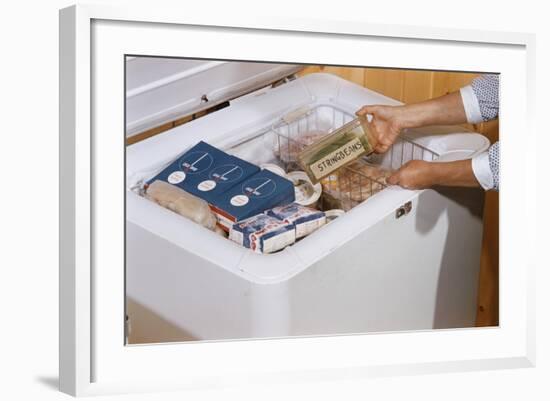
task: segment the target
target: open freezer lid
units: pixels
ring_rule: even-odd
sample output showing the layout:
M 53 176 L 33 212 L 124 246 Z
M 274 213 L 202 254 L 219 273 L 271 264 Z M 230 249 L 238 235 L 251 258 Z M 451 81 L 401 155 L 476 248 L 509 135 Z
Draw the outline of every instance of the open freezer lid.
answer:
M 295 73 L 301 69 L 300 65 L 286 64 L 273 64 L 250 62 L 236 62 L 156 57 L 134 57 L 128 56 L 125 61 L 126 97 L 126 136 L 130 137 L 139 133 L 179 118 L 199 112 L 263 87 Z

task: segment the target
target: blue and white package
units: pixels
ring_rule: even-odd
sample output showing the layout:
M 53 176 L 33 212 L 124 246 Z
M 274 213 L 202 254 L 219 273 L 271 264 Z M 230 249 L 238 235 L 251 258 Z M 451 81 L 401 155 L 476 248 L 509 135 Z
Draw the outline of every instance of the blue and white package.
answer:
M 211 209 L 216 215 L 220 224 L 228 231 L 233 224 L 259 214 L 276 206 L 292 203 L 295 199 L 294 185 L 291 181 L 268 170 L 262 170 L 220 195 L 211 202 Z
M 266 212 L 267 215 L 278 219 L 284 222 L 295 226 L 296 234 L 296 239 L 304 237 L 308 235 L 322 226 L 326 223 L 326 217 L 324 212 L 303 206 L 296 203 L 280 206 L 271 209 Z
M 230 230 L 229 237 L 231 240 L 258 253 L 271 253 L 282 249 L 295 242 L 295 232 L 294 225 L 286 223 L 265 214 L 259 214 L 237 223 L 233 224 Z
M 259 171 L 259 167 L 222 151 L 206 143 L 201 141 L 174 161 L 148 182 L 148 185 L 156 180 L 168 182 L 210 203 L 221 194 Z

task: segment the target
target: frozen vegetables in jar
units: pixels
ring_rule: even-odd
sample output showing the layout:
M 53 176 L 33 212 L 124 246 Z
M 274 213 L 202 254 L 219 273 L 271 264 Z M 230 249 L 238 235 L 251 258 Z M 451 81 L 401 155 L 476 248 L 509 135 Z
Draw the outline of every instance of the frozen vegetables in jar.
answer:
M 360 117 L 351 121 L 335 131 L 331 134 L 308 146 L 300 152 L 298 157 L 301 165 L 311 179 L 313 183 L 317 183 L 324 178 L 350 163 L 365 155 L 371 154 L 375 146 L 375 141 L 370 132 L 367 121 L 365 117 Z

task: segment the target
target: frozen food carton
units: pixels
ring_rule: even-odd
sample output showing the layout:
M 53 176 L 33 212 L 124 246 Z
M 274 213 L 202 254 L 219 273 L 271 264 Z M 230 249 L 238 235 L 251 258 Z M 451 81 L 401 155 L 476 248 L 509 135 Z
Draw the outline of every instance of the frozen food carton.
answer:
M 267 211 L 266 214 L 277 219 L 289 224 L 293 224 L 295 226 L 296 234 L 296 239 L 305 237 L 324 225 L 326 221 L 325 213 L 321 211 L 300 205 L 297 203 L 293 203 L 287 205 L 275 207 Z
M 148 185 L 156 180 L 165 181 L 182 189 L 210 203 L 221 194 L 259 171 L 260 168 L 248 162 L 224 152 L 206 143 L 201 141 L 186 152 L 148 182 Z
M 230 228 L 229 238 L 235 242 L 258 253 L 270 253 L 278 251 L 295 242 L 295 229 L 293 224 L 286 223 L 265 214 L 260 214 L 234 224 Z
M 294 185 L 291 181 L 272 172 L 264 169 L 236 185 L 216 198 L 211 203 L 211 207 L 217 218 L 220 225 L 228 231 L 235 222 L 241 221 L 261 213 L 276 206 L 292 203 L 295 199 Z

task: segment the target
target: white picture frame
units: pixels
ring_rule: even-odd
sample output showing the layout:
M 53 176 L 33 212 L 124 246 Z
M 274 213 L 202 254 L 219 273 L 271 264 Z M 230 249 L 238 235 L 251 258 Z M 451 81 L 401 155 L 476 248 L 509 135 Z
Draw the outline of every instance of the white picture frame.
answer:
M 312 20 L 243 19 L 227 21 L 205 15 L 187 15 L 184 10 L 171 10 L 148 7 L 114 8 L 106 6 L 77 5 L 60 11 L 60 390 L 73 395 L 86 395 L 228 386 L 249 383 L 273 383 L 391 375 L 535 366 L 534 316 L 534 242 L 536 208 L 531 193 L 535 177 L 526 173 L 535 170 L 535 150 L 522 147 L 520 142 L 535 137 L 531 127 L 534 93 L 534 36 L 529 34 L 459 30 Z M 364 56 L 349 51 L 358 43 L 384 44 L 388 51 L 369 60 L 371 66 L 498 72 L 502 74 L 500 131 L 502 143 L 501 194 L 501 227 L 515 227 L 501 232 L 500 281 L 500 327 L 489 328 L 374 334 L 346 336 L 175 344 L 153 346 L 125 347 L 123 336 L 124 291 L 119 268 L 123 270 L 123 221 L 120 214 L 122 166 L 119 162 L 124 144 L 123 123 L 123 86 L 119 86 L 124 54 L 143 54 L 199 57 L 208 55 L 218 32 L 231 33 L 233 41 L 253 44 L 261 33 L 263 44 L 292 39 L 294 44 L 278 50 L 276 58 L 284 53 L 287 61 L 305 61 L 299 57 L 312 57 L 297 49 L 300 43 L 322 42 L 332 51 L 317 59 L 319 64 L 365 65 Z M 108 94 L 114 96 L 107 119 L 96 121 L 97 99 Z M 182 49 L 177 40 L 159 40 L 188 34 L 190 29 L 194 38 L 201 38 L 201 45 Z M 232 58 L 266 59 L 261 47 L 244 46 L 241 55 L 233 53 Z M 225 42 L 212 57 L 231 54 L 233 47 Z M 92 128 L 105 132 L 121 130 L 119 135 L 93 137 Z M 406 62 L 398 59 L 391 49 L 407 52 Z M 340 45 L 351 46 L 338 52 L 332 40 L 337 38 Z M 92 76 L 99 81 L 113 85 L 91 86 Z M 428 57 L 435 47 L 443 58 Z M 463 57 L 470 53 L 479 56 L 491 51 L 491 57 Z M 521 188 L 509 186 L 507 182 L 517 182 Z M 525 131 L 520 140 L 513 132 Z M 514 169 L 510 167 L 513 151 Z

